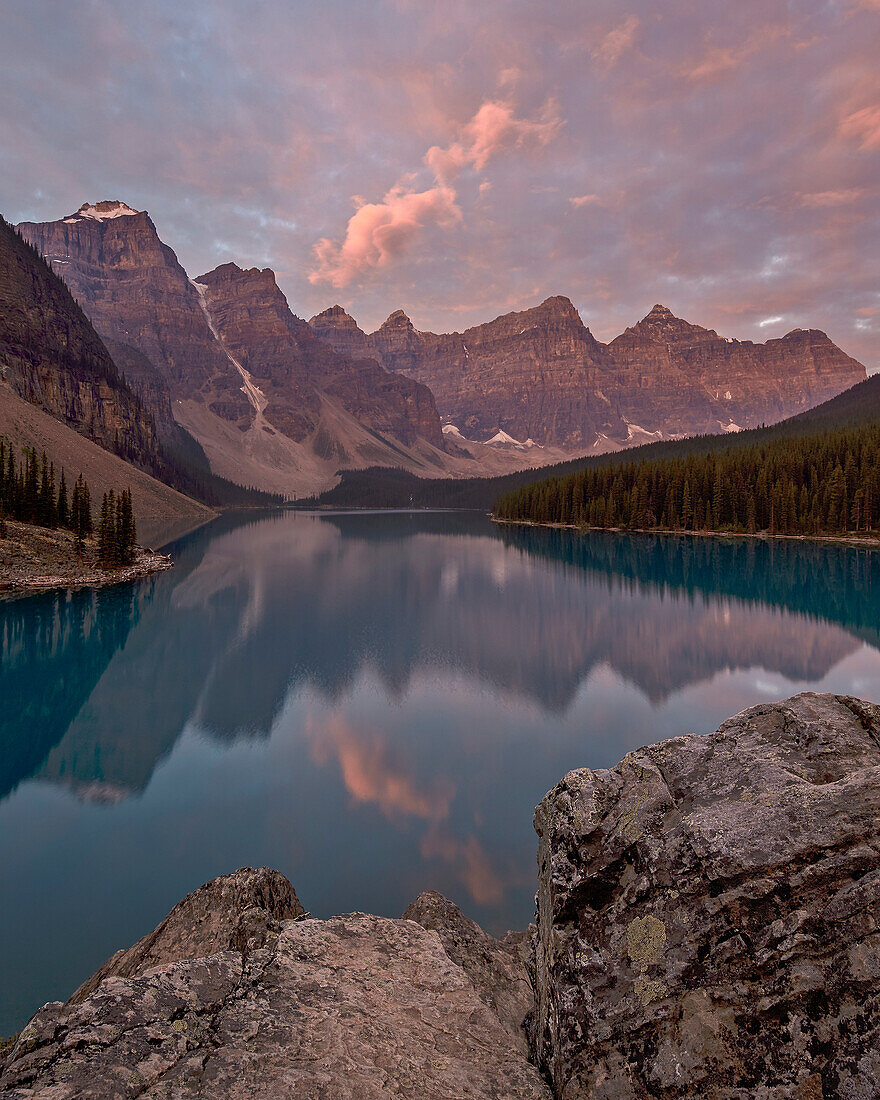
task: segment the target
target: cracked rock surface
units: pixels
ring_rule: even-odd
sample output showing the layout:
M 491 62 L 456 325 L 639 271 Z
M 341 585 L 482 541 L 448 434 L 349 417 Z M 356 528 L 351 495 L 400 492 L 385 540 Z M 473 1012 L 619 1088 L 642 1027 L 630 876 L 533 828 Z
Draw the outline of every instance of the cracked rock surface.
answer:
M 561 1100 L 700 1097 L 706 1100 L 819 1100 L 823 1097 L 862 1100 L 880 1096 L 880 707 L 843 696 L 802 694 L 782 703 L 757 706 L 730 719 L 714 734 L 685 736 L 630 753 L 612 770 L 571 772 L 541 801 L 534 820 L 540 840 L 534 1050 Z
M 135 977 L 158 965 L 211 955 L 229 948 L 242 949 L 255 935 L 255 925 L 306 916 L 305 912 L 287 878 L 275 870 L 265 867 L 257 869 L 244 868 L 212 880 L 186 896 L 153 931 L 126 950 L 119 950 L 70 997 L 68 1004 L 79 1003 L 95 990 L 106 977 Z
M 499 1018 L 523 1054 L 528 1057 L 529 1049 L 523 1022 L 533 1008 L 534 996 L 528 972 L 528 951 L 523 934 L 509 933 L 502 939 L 493 938 L 471 919 L 465 916 L 456 905 L 435 891 L 424 891 L 406 910 L 403 917 L 437 933 L 448 956 L 466 972 L 479 996 Z
M 21 1033 L 0 1080 L 0 1094 L 19 1100 L 122 1100 L 195 1097 L 318 1100 L 361 1100 L 390 1097 L 550 1100 L 546 1084 L 500 1019 L 483 1001 L 465 971 L 448 956 L 437 933 L 410 921 L 355 914 L 328 919 L 256 920 L 256 936 L 247 939 L 249 922 L 239 920 L 235 931 L 241 950 L 219 950 L 209 956 L 155 965 L 136 977 L 109 976 L 76 1004 L 47 1004 Z

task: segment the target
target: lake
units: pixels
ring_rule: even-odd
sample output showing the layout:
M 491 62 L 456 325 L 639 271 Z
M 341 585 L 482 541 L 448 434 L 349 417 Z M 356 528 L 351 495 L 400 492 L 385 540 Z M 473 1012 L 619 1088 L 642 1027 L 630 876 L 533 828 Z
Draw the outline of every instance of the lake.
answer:
M 151 930 L 177 901 L 204 881 L 244 865 L 269 865 L 289 876 L 303 904 L 317 917 L 358 909 L 397 917 L 422 889 L 437 888 L 493 933 L 524 926 L 533 918 L 536 840 L 531 824 L 534 805 L 570 768 L 611 766 L 632 748 L 684 732 L 707 732 L 744 707 L 810 689 L 880 698 L 880 557 L 870 550 L 802 542 L 612 534 L 495 526 L 482 514 L 420 512 L 228 516 L 173 545 L 174 570 L 120 589 L 36 596 L 0 603 L 0 1035 L 16 1031 L 45 1000 L 63 999 L 113 952 Z

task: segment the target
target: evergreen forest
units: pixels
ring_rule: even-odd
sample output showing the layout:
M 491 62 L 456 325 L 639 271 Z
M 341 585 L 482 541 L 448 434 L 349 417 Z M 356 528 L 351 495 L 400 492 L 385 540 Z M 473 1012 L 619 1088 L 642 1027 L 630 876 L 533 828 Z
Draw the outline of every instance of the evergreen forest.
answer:
M 6 519 L 13 520 L 50 529 L 66 529 L 76 535 L 79 548 L 94 532 L 90 487 L 81 475 L 70 484 L 63 469 L 57 472 L 45 453 L 38 454 L 34 449 L 23 448 L 18 459 L 12 446 L 0 437 L 0 537 L 7 536 Z M 136 545 L 136 527 L 130 490 L 110 491 L 103 498 L 97 535 L 99 561 L 104 568 L 116 568 L 133 562 Z
M 827 535 L 874 532 L 880 525 L 880 421 L 856 428 L 832 430 L 650 461 L 631 461 L 585 469 L 570 475 L 523 486 L 499 498 L 493 511 L 498 519 L 628 530 L 660 530 L 785 535 Z

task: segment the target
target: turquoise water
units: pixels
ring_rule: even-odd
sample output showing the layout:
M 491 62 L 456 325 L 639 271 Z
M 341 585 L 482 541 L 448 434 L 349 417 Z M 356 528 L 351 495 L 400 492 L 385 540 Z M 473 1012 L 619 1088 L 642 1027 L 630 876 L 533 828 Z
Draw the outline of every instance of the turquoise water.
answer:
M 243 865 L 271 864 L 289 876 L 305 906 L 318 916 L 357 909 L 398 916 L 422 888 L 439 889 L 492 931 L 524 926 L 532 917 L 536 870 L 532 811 L 545 792 L 571 767 L 606 767 L 637 746 L 686 731 L 709 731 L 741 708 L 811 688 L 880 698 L 880 556 L 865 550 L 804 543 L 591 534 L 495 526 L 484 516 L 462 512 L 228 517 L 174 545 L 175 570 L 123 589 L 36 597 L 0 604 L 0 1035 L 14 1031 L 46 1000 L 64 998 L 110 954 L 148 932 L 183 895 L 209 878 Z

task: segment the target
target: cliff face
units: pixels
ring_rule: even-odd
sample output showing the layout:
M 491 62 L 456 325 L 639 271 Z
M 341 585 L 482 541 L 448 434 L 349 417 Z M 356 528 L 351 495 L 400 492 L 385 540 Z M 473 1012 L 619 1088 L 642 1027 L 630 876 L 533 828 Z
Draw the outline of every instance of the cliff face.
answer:
M 321 395 L 329 396 L 367 428 L 392 436 L 409 445 L 420 437 L 442 448 L 443 442 L 439 419 L 431 392 L 418 382 L 389 372 L 370 359 L 355 361 L 318 339 L 309 325 L 293 314 L 270 269 L 243 270 L 230 262 L 195 280 L 205 288 L 205 305 L 226 349 L 253 379 L 265 398 L 264 416 L 275 427 L 299 441 L 317 428 L 322 405 Z
M 628 420 L 653 428 L 662 423 L 664 432 L 679 434 L 717 431 L 719 427 L 752 427 L 781 420 L 820 403 L 866 378 L 864 367 L 843 353 L 823 332 L 796 330 L 782 338 L 762 344 L 721 338 L 714 330 L 707 330 L 675 317 L 668 309 L 657 304 L 647 316 L 608 345 L 620 391 L 628 395 L 625 403 Z
M 473 438 L 487 439 L 500 430 L 516 438 L 582 450 L 647 440 L 651 434 L 665 437 L 755 426 L 785 418 L 831 397 L 865 378 L 865 370 L 819 331 L 796 331 L 764 345 L 730 340 L 678 318 L 659 304 L 640 322 L 606 346 L 595 340 L 568 299 L 556 296 L 533 309 L 504 316 L 460 334 L 439 335 L 417 331 L 402 311 L 397 311 L 375 332 L 367 336 L 338 305 L 310 321 L 320 338 L 351 355 L 374 355 L 387 367 L 418 379 L 432 388 L 442 417 Z
M 137 349 L 155 366 L 175 397 L 201 396 L 218 416 L 234 421 L 249 414 L 248 400 L 240 391 L 241 383 L 214 337 L 203 312 L 200 298 L 172 249 L 162 242 L 148 213 L 132 210 L 119 202 L 103 202 L 93 206 L 86 204 L 76 213 L 58 221 L 42 223 L 23 223 L 18 227 L 23 236 L 39 250 L 62 277 L 101 335 Z
M 39 407 L 108 450 L 151 469 L 156 462 L 156 444 L 154 421 L 122 380 L 109 353 L 63 283 L 5 221 L 0 219 L 0 378 L 6 381 L 16 395 Z

